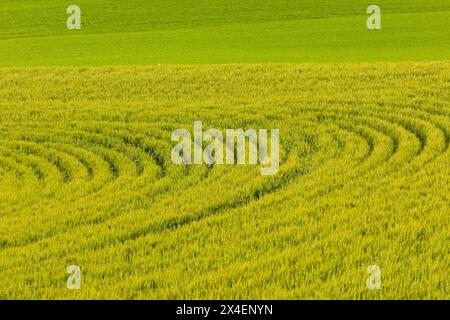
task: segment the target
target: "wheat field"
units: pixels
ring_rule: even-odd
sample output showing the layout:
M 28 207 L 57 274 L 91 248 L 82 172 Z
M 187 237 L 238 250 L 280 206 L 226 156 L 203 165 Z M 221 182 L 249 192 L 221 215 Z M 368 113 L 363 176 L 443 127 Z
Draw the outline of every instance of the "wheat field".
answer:
M 93 67 L 42 67 L 0 68 L 0 298 L 103 299 L 330 299 L 449 298 L 450 233 L 450 169 L 450 62 L 392 62 L 380 63 L 225 65 L 172 65 Z M 274 176 L 260 176 L 258 166 L 173 165 L 170 159 L 172 131 L 178 128 L 191 129 L 197 119 L 212 128 L 278 128 L 280 132 L 280 171 Z M 367 267 L 374 264 L 382 267 L 383 290 L 366 290 Z M 82 290 L 66 290 L 66 266 L 77 264 L 82 270 Z

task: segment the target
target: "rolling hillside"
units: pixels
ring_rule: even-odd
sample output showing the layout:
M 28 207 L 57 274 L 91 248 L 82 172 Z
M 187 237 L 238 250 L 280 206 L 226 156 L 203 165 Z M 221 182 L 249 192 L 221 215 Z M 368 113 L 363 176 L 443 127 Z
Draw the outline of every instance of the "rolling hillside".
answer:
M 167 63 L 211 63 L 314 62 L 368 61 L 442 60 L 450 58 L 450 3 L 445 0 L 421 1 L 382 0 L 375 3 L 382 9 L 382 30 L 370 33 L 366 27 L 368 2 L 359 0 L 322 1 L 318 0 L 298 1 L 279 0 L 271 1 L 238 0 L 192 1 L 166 0 L 151 2 L 140 0 L 126 1 L 82 0 L 73 2 L 80 6 L 82 13 L 82 30 L 68 31 L 65 24 L 67 18 L 66 9 L 69 3 L 54 0 L 38 1 L 27 0 L 21 2 L 0 0 L 0 66 L 93 65 Z

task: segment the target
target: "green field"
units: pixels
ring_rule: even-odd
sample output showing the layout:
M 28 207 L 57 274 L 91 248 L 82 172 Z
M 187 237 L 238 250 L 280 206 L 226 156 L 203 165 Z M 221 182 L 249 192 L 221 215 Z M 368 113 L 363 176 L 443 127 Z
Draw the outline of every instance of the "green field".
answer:
M 124 1 L 80 0 L 75 2 L 82 10 L 82 30 L 68 31 L 65 24 L 68 3 L 56 0 L 20 1 L 0 0 L 0 66 L 94 65 L 178 63 L 242 63 L 287 62 L 294 63 L 317 62 L 436 60 L 448 59 L 450 55 L 450 2 L 446 0 L 376 0 L 382 11 L 382 30 L 368 32 L 366 25 L 368 1 L 358 0 L 302 0 L 298 1 L 282 0 L 265 1 L 259 0 L 194 0 L 190 1 L 170 0 L 161 0 L 150 3 L 145 0 Z
M 440 299 L 450 298 L 450 32 L 450 1 L 377 1 L 382 10 L 382 30 L 366 30 L 367 2 L 360 1 L 164 0 L 151 3 L 141 0 L 125 1 L 75 0 L 82 10 L 82 30 L 68 31 L 65 24 L 67 3 L 59 1 L 0 1 L 0 299 Z M 259 165 L 173 165 L 171 133 L 180 127 L 192 131 L 195 120 L 201 120 L 206 128 L 276 128 L 280 130 L 280 171 L 274 176 L 261 176 Z M 382 290 L 367 289 L 367 267 L 378 264 L 382 271 Z M 82 272 L 81 290 L 68 290 L 66 267 L 77 264 Z

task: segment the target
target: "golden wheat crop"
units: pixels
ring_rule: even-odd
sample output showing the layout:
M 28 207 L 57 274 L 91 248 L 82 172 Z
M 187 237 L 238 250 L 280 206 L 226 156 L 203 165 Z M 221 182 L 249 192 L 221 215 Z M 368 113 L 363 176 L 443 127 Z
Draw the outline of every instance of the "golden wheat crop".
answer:
M 246 299 L 269 298 L 296 299 L 307 298 L 448 298 L 450 293 L 450 201 L 449 197 L 450 123 L 450 62 L 418 63 L 316 64 L 314 65 L 230 65 L 62 68 L 20 68 L 0 70 L 0 298 L 221 298 Z M 178 128 L 191 129 L 194 120 L 202 120 L 205 126 L 217 128 L 280 128 L 281 154 L 280 172 L 273 176 L 260 176 L 258 167 L 249 165 L 221 166 L 176 166 L 170 162 L 171 132 Z M 82 273 L 82 289 L 73 291 L 66 289 L 66 267 L 73 264 L 80 266 Z M 382 290 L 371 291 L 366 288 L 367 267 L 374 264 L 382 268 Z

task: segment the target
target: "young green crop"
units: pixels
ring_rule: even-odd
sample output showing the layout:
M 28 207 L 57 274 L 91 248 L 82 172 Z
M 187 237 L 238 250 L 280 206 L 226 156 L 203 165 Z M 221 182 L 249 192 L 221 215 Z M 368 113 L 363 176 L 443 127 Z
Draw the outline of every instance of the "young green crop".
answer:
M 0 66 L 59 66 L 104 65 L 204 63 L 283 63 L 369 61 L 433 61 L 450 59 L 450 2 L 446 0 L 377 0 L 376 4 L 381 8 L 381 30 L 368 30 L 366 24 L 368 7 L 371 3 L 364 0 L 303 0 L 299 1 L 285 0 L 193 0 L 189 1 L 173 0 L 150 1 L 146 0 L 78 0 L 71 3 L 58 0 L 24 0 L 20 1 L 2 0 L 0 4 Z M 66 26 L 66 9 L 71 4 L 77 4 L 81 10 L 81 30 L 68 30 Z

